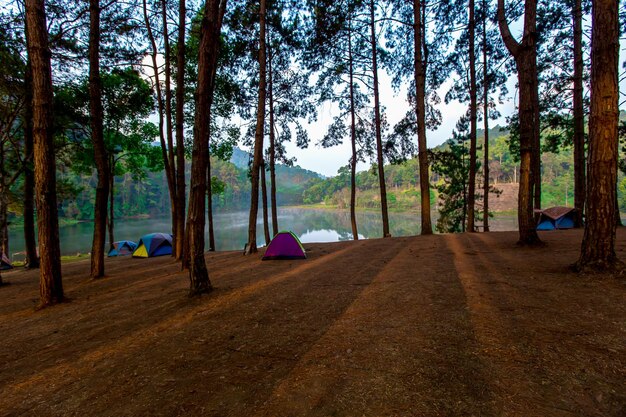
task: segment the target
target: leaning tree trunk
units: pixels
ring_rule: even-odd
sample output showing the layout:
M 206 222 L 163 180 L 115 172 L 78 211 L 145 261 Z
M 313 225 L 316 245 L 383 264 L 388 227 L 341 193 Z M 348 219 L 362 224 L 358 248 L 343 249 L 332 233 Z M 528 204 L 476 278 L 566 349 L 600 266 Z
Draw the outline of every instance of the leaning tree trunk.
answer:
M 91 253 L 91 279 L 103 278 L 105 271 L 104 262 L 107 216 L 107 206 L 110 182 L 109 176 L 110 172 L 106 147 L 104 142 L 103 123 L 102 88 L 99 65 L 100 29 L 100 9 L 99 0 L 90 0 L 90 5 L 89 68 L 90 121 L 91 137 L 98 178 L 94 207 L 94 229 Z
M 29 269 L 39 267 L 39 258 L 37 254 L 35 232 L 35 202 L 34 197 L 35 187 L 35 183 L 33 161 L 33 127 L 32 120 L 33 114 L 32 91 L 32 71 L 30 61 L 28 59 L 26 72 L 25 85 L 24 130 L 24 196 L 23 205 L 25 250 L 26 254 L 25 266 Z
M 208 145 L 210 137 L 210 119 L 214 88 L 221 27 L 227 0 L 206 0 L 201 23 L 198 63 L 198 73 L 197 96 L 194 127 L 194 140 L 192 154 L 192 160 L 190 193 L 186 233 L 188 237 L 187 249 L 185 256 L 189 261 L 190 296 L 212 291 L 212 287 L 209 277 L 204 254 L 205 205 L 207 185 Z
M 476 161 L 477 145 L 477 90 L 475 52 L 475 19 L 474 0 L 469 0 L 469 23 L 468 27 L 469 37 L 470 92 L 470 139 L 468 191 L 467 208 L 467 230 L 470 232 L 475 232 L 475 207 L 476 185 L 476 177 L 477 165 Z
M 381 206 L 383 229 L 383 237 L 391 237 L 390 233 L 385 179 L 384 166 L 384 161 L 382 143 L 380 105 L 378 80 L 377 43 L 375 25 L 375 15 L 374 0 L 370 0 L 370 21 L 371 37 L 370 42 L 372 50 L 372 62 L 373 84 L 374 99 L 375 121 L 377 159 Z
M 487 52 L 487 37 L 486 24 L 487 20 L 486 16 L 483 16 L 483 73 L 483 94 L 484 142 L 484 162 L 483 200 L 483 232 L 489 232 L 489 193 L 490 189 L 489 156 L 489 84 L 487 67 L 488 63 Z M 483 8 L 486 12 L 486 1 L 483 0 Z
M 352 48 L 352 42 L 351 31 L 348 34 L 348 43 L 349 47 L 348 52 L 349 65 L 350 99 L 351 127 L 351 146 L 352 154 L 350 162 L 351 173 L 350 198 L 350 215 L 353 240 L 358 240 L 358 232 L 357 228 L 355 207 L 356 205 L 356 168 L 357 162 L 356 139 L 356 114 L 355 107 L 354 86 L 353 73 L 354 75 Z
M 582 0 L 576 0 L 573 10 L 574 42 L 574 62 L 573 117 L 574 167 L 574 205 L 576 209 L 575 227 L 582 227 L 585 205 L 585 145 L 584 122 L 583 85 L 583 66 L 582 39 Z
M 185 89 L 185 38 L 186 16 L 186 5 L 185 0 L 179 0 L 179 21 L 177 49 L 176 97 L 175 129 L 176 133 L 176 220 L 175 229 L 179 237 L 175 241 L 175 256 L 176 260 L 182 260 L 184 245 L 184 240 L 186 197 L 184 139 L 184 111 Z
M 623 268 L 623 263 L 617 259 L 615 249 L 616 227 L 615 219 L 618 143 L 618 122 L 619 118 L 618 99 L 618 68 L 619 46 L 618 2 L 611 0 L 595 0 L 592 7 L 591 76 L 591 104 L 589 126 L 589 170 L 587 180 L 587 218 L 580 257 L 576 266 L 582 270 L 598 270 L 603 271 Z
M 248 235 L 248 241 L 245 253 L 250 254 L 257 252 L 256 232 L 256 227 L 258 211 L 259 189 L 259 171 L 263 156 L 263 144 L 265 113 L 266 83 L 266 61 L 265 38 L 265 24 L 266 0 L 260 0 L 260 9 L 259 13 L 260 21 L 259 46 L 258 60 L 260 69 L 259 74 L 258 104 L 255 136 L 254 155 L 251 176 L 251 202 L 249 218 Z
M 425 114 L 426 64 L 423 58 L 423 47 L 424 39 L 422 19 L 422 0 L 413 0 L 414 24 L 414 70 L 416 93 L 416 112 L 418 143 L 418 154 L 421 200 L 421 234 L 424 235 L 432 234 L 432 226 L 430 210 L 429 162 L 428 161 L 425 119 Z
M 536 53 L 536 0 L 526 0 L 524 18 L 524 33 L 522 43 L 518 43 L 511 35 L 505 15 L 504 0 L 498 0 L 498 22 L 502 38 L 507 48 L 515 60 L 519 82 L 520 157 L 520 167 L 518 201 L 518 213 L 519 245 L 535 245 L 541 242 L 537 234 L 533 210 L 533 206 L 537 202 L 533 198 L 534 192 L 540 192 L 537 186 L 536 177 L 540 175 L 537 169 L 539 134 L 538 87 Z
M 262 193 L 263 223 L 264 231 L 265 245 L 268 245 L 271 239 L 269 230 L 268 207 L 266 180 L 265 162 L 264 159 L 260 167 L 261 183 Z
M 52 109 L 53 100 L 52 77 L 50 58 L 51 54 L 48 45 L 48 41 L 44 0 L 25 0 L 26 17 L 28 24 L 28 54 L 32 66 L 33 100 L 33 129 L 36 199 L 40 261 L 40 308 L 63 301 L 64 297 L 61 272 L 56 185 L 56 165 L 54 153 Z

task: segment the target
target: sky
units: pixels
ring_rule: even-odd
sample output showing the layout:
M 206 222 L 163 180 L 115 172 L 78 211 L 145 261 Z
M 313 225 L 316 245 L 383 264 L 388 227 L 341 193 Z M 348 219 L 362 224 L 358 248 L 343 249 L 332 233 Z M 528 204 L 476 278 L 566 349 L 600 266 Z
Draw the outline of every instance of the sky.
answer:
M 332 119 L 333 107 L 329 104 L 324 104 L 319 109 L 318 120 L 307 128 L 311 140 L 308 149 L 300 149 L 292 143 L 286 145 L 287 155 L 296 157 L 295 164 L 328 177 L 336 175 L 338 170 L 342 166 L 348 165 L 351 154 L 351 150 L 348 138 L 342 145 L 331 148 L 320 147 L 319 142 L 327 131 L 327 127 Z M 442 114 L 442 123 L 437 130 L 427 130 L 427 144 L 429 148 L 437 146 L 452 137 L 452 132 L 458 120 L 467 111 L 467 105 L 456 101 L 446 104 L 443 99 L 453 81 L 448 81 L 437 91 L 443 102 L 438 106 Z M 391 128 L 405 115 L 409 108 L 406 98 L 406 89 L 396 94 L 391 87 L 391 77 L 382 69 L 379 74 L 380 82 L 381 105 L 386 107 L 386 115 Z M 517 95 L 516 83 L 517 77 L 514 73 L 506 83 L 509 93 L 506 101 L 497 107 L 502 116 L 497 120 L 490 120 L 490 126 L 506 125 L 506 117 L 511 115 L 515 110 Z M 620 71 L 624 71 L 621 65 L 626 57 L 626 40 L 622 39 L 620 46 Z M 367 170 L 370 166 L 370 161 L 358 164 L 358 171 Z M 626 91 L 626 76 L 620 84 L 620 91 Z M 623 95 L 619 101 L 624 101 Z
M 308 149 L 300 149 L 292 143 L 286 146 L 288 155 L 296 157 L 296 164 L 306 169 L 317 172 L 325 176 L 335 176 L 339 168 L 348 164 L 351 154 L 351 147 L 348 139 L 341 145 L 331 148 L 320 147 L 319 142 L 326 132 L 333 115 L 333 109 L 331 105 L 325 104 L 320 107 L 317 122 L 308 126 L 307 130 L 311 140 Z M 447 81 L 438 91 L 443 103 L 438 106 L 442 114 L 442 123 L 437 130 L 427 130 L 427 144 L 429 148 L 437 146 L 452 137 L 452 132 L 458 120 L 467 111 L 467 105 L 456 101 L 447 104 L 443 102 L 443 98 L 450 87 L 452 81 Z M 391 87 L 391 79 L 385 72 L 381 71 L 380 76 L 380 94 L 381 105 L 386 108 L 386 115 L 391 128 L 402 119 L 410 107 L 406 100 L 406 88 L 396 94 Z M 511 114 L 515 107 L 511 100 L 498 108 L 503 116 L 495 121 L 490 121 L 491 126 L 498 124 L 504 125 L 506 123 L 505 116 Z M 368 169 L 370 165 L 369 161 L 358 165 L 359 171 Z M 506 84 L 510 91 L 515 92 L 513 78 Z

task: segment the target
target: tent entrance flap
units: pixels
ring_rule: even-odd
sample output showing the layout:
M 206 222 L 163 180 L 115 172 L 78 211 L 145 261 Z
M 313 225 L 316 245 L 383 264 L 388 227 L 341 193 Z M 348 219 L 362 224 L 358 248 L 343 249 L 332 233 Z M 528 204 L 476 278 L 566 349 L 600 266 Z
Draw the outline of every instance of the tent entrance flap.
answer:
M 143 244 L 141 244 L 133 253 L 133 257 L 148 257 L 148 252 L 147 254 L 146 246 Z

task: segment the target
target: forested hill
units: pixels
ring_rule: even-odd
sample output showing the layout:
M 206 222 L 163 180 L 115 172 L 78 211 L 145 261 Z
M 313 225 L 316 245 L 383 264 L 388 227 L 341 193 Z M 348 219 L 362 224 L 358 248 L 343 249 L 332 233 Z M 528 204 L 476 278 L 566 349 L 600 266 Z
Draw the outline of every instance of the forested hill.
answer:
M 543 143 L 542 162 L 542 206 L 547 207 L 555 205 L 573 205 L 574 192 L 573 151 L 572 146 L 565 143 L 550 146 L 547 139 L 549 132 L 544 132 L 546 139 Z M 519 164 L 509 148 L 509 130 L 500 126 L 495 126 L 489 130 L 489 154 L 490 182 L 497 192 L 501 192 L 502 201 L 498 200 L 497 194 L 490 199 L 497 210 L 516 210 L 516 194 L 519 171 Z M 419 190 L 418 161 L 414 158 L 400 164 L 385 166 L 385 179 L 387 187 L 387 197 L 390 209 L 401 210 L 415 210 L 419 205 Z M 304 204 L 322 204 L 348 208 L 350 196 L 349 189 L 350 178 L 349 171 L 346 166 L 334 177 L 321 180 L 314 180 L 304 193 Z M 357 207 L 379 209 L 380 205 L 379 189 L 376 170 L 372 169 L 357 173 L 356 179 L 357 189 Z M 479 167 L 477 178 L 479 185 L 483 183 L 482 168 L 484 157 L 483 148 L 484 130 L 477 130 L 478 147 L 477 156 Z M 431 199 L 434 204 L 438 197 L 437 187 L 443 184 L 445 179 L 433 169 L 431 180 Z M 621 175 L 618 186 L 620 208 L 626 211 L 626 181 Z M 432 149 L 433 153 L 451 149 L 447 142 Z M 626 120 L 626 112 L 622 112 L 621 121 Z M 494 205 L 493 200 L 503 204 Z M 463 160 L 467 163 L 467 154 Z
M 116 218 L 169 216 L 170 204 L 166 178 L 164 172 L 149 172 L 147 168 L 140 173 L 120 172 L 115 177 L 114 198 L 114 208 Z M 223 161 L 216 158 L 211 158 L 213 178 L 214 206 L 215 210 L 233 210 L 248 209 L 250 202 L 250 181 L 248 175 L 248 153 L 235 147 L 231 161 Z M 92 220 L 97 177 L 95 171 L 90 175 L 75 172 L 68 167 L 60 166 L 57 175 L 58 181 L 59 207 L 60 217 L 69 220 Z M 321 180 L 321 175 L 297 166 L 288 166 L 280 164 L 276 165 L 277 186 L 277 201 L 279 205 L 295 205 L 303 203 L 302 196 L 309 182 Z M 21 223 L 21 210 L 20 199 L 22 183 L 17 182 L 11 192 L 15 203 L 10 206 L 10 221 L 16 225 Z M 190 169 L 189 163 L 186 167 L 186 174 L 189 179 Z M 270 176 L 267 171 L 268 193 Z

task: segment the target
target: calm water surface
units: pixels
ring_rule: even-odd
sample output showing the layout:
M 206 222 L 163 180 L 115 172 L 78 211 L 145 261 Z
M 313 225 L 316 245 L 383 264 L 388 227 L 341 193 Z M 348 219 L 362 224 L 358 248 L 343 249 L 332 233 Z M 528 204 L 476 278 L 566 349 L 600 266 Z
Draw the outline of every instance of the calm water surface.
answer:
M 329 242 L 352 239 L 349 210 L 337 210 L 289 208 L 279 208 L 279 230 L 292 230 L 304 243 L 315 242 Z M 214 213 L 216 250 L 242 250 L 247 240 L 248 211 Z M 169 233 L 171 225 L 169 218 L 153 218 L 151 219 L 138 219 L 116 220 L 115 239 L 138 241 L 141 236 L 148 233 L 161 232 Z M 60 228 L 61 251 L 64 256 L 90 252 L 94 224 L 86 222 Z M 420 215 L 410 213 L 389 213 L 391 236 L 406 236 L 419 234 Z M 379 212 L 357 212 L 357 225 L 360 238 L 375 238 L 382 236 L 382 221 Z M 24 250 L 23 232 L 20 228 L 9 230 L 10 251 L 14 261 L 24 258 L 19 253 Z M 493 218 L 491 223 L 493 231 L 516 230 L 516 218 L 510 215 Z M 264 244 L 261 212 L 257 230 L 257 241 L 260 246 Z

